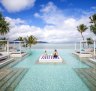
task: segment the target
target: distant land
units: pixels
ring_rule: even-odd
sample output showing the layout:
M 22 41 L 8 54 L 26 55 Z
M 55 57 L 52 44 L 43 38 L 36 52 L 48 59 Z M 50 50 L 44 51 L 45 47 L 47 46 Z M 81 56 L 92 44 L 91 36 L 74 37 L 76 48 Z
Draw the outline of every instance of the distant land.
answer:
M 49 42 L 41 41 L 37 41 L 37 43 L 47 43 Z
M 79 43 L 80 42 L 76 42 L 70 41 L 72 42 L 68 41 L 70 42 L 49 42 L 41 41 L 37 41 L 37 43 L 44 43 L 55 44 L 62 44 L 67 43 L 68 44 L 73 43 L 71 44 L 75 43 Z

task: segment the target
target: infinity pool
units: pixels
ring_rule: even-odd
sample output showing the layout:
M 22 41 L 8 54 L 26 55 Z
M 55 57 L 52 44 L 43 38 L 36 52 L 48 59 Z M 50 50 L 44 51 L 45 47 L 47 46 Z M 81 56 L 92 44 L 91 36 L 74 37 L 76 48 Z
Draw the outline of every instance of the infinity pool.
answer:
M 64 62 L 65 63 L 59 64 L 39 64 L 37 63 L 40 55 L 43 53 L 44 53 L 44 49 L 32 49 L 31 51 L 31 55 L 25 58 L 25 59 L 15 66 L 16 67 L 23 68 L 21 67 L 25 68 L 29 68 L 29 70 L 19 84 L 15 90 L 16 91 L 91 91 L 88 88 L 78 76 L 75 72 L 73 68 L 86 68 L 90 67 L 88 66 L 80 61 L 80 60 L 76 58 L 72 55 L 72 51 L 73 51 L 72 49 L 68 50 L 70 49 L 58 49 L 58 51 L 59 55 L 63 58 Z M 53 53 L 54 49 L 47 49 L 48 53 L 51 54 Z

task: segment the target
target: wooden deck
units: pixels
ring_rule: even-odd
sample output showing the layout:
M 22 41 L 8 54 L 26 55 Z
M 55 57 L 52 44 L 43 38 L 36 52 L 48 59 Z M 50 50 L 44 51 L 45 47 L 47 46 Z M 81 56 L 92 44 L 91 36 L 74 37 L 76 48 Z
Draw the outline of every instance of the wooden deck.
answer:
M 0 70 L 0 91 L 14 91 L 15 88 L 18 84 L 24 75 L 27 71 L 29 69 L 21 68 L 10 68 L 8 69 L 4 69 Z
M 96 91 L 96 69 L 92 68 L 78 68 L 73 70 L 75 70 L 75 71 L 85 83 L 91 91 Z
M 0 91 L 14 91 L 14 90 L 21 80 L 28 70 L 28 68 L 13 68 L 13 66 L 17 64 L 22 61 L 23 61 L 23 60 L 25 57 L 21 58 L 10 58 L 6 60 L 4 60 L 1 62 L 0 63 Z

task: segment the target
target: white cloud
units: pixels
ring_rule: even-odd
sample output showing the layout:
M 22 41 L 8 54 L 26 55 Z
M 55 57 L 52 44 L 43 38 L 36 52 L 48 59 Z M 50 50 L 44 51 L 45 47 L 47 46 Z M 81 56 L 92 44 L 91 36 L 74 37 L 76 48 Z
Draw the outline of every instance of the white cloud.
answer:
M 50 13 L 56 12 L 57 8 L 54 4 L 53 2 L 49 2 L 46 6 L 42 5 L 42 9 L 40 11 L 44 13 L 49 13 L 50 12 Z M 50 11 L 50 10 L 52 10 Z M 51 11 L 53 11 L 51 12 Z
M 33 6 L 34 6 L 35 0 L 1 0 L 2 5 L 10 12 L 18 12 L 27 8 L 29 8 Z
M 65 13 L 53 4 L 55 3 L 49 2 L 48 4 L 44 6 L 44 4 L 42 7 L 39 13 L 38 12 L 38 17 L 36 18 L 40 18 L 46 23 L 46 27 L 45 25 L 44 30 L 46 30 L 45 33 L 45 37 L 43 38 L 48 38 L 48 40 L 53 41 L 51 40 L 55 41 L 59 41 L 57 40 L 62 41 L 60 40 L 65 41 L 70 41 L 74 40 L 77 41 L 81 39 L 81 35 L 80 34 L 77 30 L 76 28 L 78 25 L 83 23 L 84 24 L 88 26 L 88 28 L 90 24 L 89 23 L 89 18 L 87 14 L 86 13 L 84 17 L 84 15 L 78 19 L 76 18 L 71 17 L 67 17 L 63 14 Z M 92 34 L 91 34 L 89 30 L 87 30 L 84 34 L 85 38 L 87 37 L 91 37 Z M 84 10 L 81 12 L 84 13 Z M 50 24 L 52 25 L 54 26 L 50 26 Z
M 84 20 L 82 19 L 78 20 L 80 21 L 75 21 L 77 20 L 70 18 L 72 19 L 66 19 L 64 23 L 66 24 L 63 26 L 59 26 L 59 25 L 57 26 L 47 25 L 43 28 L 38 27 L 34 26 L 26 25 L 27 24 L 23 24 L 21 25 L 17 20 L 19 19 L 13 19 L 9 18 L 12 20 L 10 21 L 12 25 L 14 25 L 14 27 L 12 27 L 10 31 L 7 36 L 9 36 L 10 39 L 15 39 L 19 37 L 20 36 L 26 37 L 27 36 L 32 35 L 36 36 L 39 40 L 51 42 L 56 42 L 71 41 L 77 41 L 81 39 L 81 35 L 80 34 L 76 29 L 75 24 L 78 24 L 80 22 L 81 24 L 81 20 Z M 83 36 L 87 36 L 90 34 L 87 32 L 83 34 L 85 35 Z M 70 23 L 71 21 L 72 25 Z M 20 20 L 23 21 L 25 20 Z M 15 20 L 15 24 L 14 22 Z
M 11 29 L 8 35 L 9 36 L 11 36 L 8 38 L 13 39 L 15 39 L 19 37 L 20 36 L 27 37 L 25 36 L 35 35 L 36 37 L 36 34 L 40 34 L 38 33 L 42 31 L 38 28 L 33 26 L 25 25 L 19 25 L 21 26 L 16 26 L 12 28 Z
M 35 13 L 34 16 L 36 17 L 40 17 L 39 13 Z
M 64 15 L 63 15 L 61 10 L 56 7 L 53 2 L 49 2 L 48 4 L 44 6 L 44 4 L 40 10 L 40 14 L 42 15 L 37 15 L 44 20 L 47 24 L 55 24 L 55 25 L 59 22 L 63 22 L 61 21 L 65 19 Z
M 9 22 L 11 27 L 13 27 L 17 25 L 25 24 L 26 22 L 25 21 L 20 19 L 21 18 L 13 19 L 9 17 L 5 17 L 6 21 Z
M 80 34 L 77 30 L 76 27 L 80 24 L 84 23 L 85 25 L 89 26 L 89 17 L 85 16 L 83 16 L 80 18 L 79 19 L 71 17 L 65 17 L 65 16 L 62 11 L 55 6 L 54 3 L 50 2 L 45 6 L 42 6 L 42 8 L 38 14 L 38 12 L 33 15 L 37 17 L 38 18 L 40 18 L 47 24 L 42 28 L 36 26 L 28 25 L 27 24 L 25 21 L 20 19 L 21 18 L 15 19 L 14 19 L 7 17 L 6 18 L 14 27 L 13 26 L 7 36 L 9 36 L 10 39 L 15 39 L 20 36 L 24 36 L 25 37 L 30 35 L 34 35 L 35 36 L 40 40 L 50 42 L 56 42 L 73 41 L 78 41 L 82 39 Z M 84 34 L 83 32 L 84 38 L 93 36 L 93 33 L 92 35 L 88 29 Z

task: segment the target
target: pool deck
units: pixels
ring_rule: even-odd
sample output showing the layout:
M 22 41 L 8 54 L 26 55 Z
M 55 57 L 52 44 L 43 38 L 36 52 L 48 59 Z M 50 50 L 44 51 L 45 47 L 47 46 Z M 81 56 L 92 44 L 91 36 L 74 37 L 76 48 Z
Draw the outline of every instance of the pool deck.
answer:
M 80 53 L 82 54 L 75 52 L 73 52 L 73 54 L 79 57 L 86 57 L 84 58 L 88 57 L 88 58 L 92 57 L 92 54 L 90 53 Z
M 0 91 L 14 91 L 15 87 L 17 86 L 24 75 L 28 70 L 24 68 L 11 68 L 7 69 L 1 69 L 0 72 Z
M 80 58 L 87 58 L 87 60 L 85 60 L 81 61 L 90 66 L 90 68 L 74 68 L 74 69 L 77 74 L 87 86 L 90 90 L 91 91 L 96 91 L 96 59 L 92 58 L 92 54 L 82 54 L 74 52 L 73 54 Z
M 16 57 L 23 57 L 27 55 L 27 53 L 25 52 L 20 52 L 22 53 L 18 52 L 0 52 L 0 54 L 4 54 L 4 58 L 5 56 Z
M 86 85 L 87 85 L 90 90 L 91 91 L 96 91 L 96 69 L 92 68 L 78 68 L 73 70 L 75 70 L 75 71 L 82 80 L 83 81 L 84 81 Z
M 88 59 L 96 63 L 96 58 L 90 58 Z
M 28 70 L 28 68 L 14 68 L 12 67 L 22 61 L 24 57 L 22 58 L 17 58 L 19 59 L 15 58 L 10 58 L 12 57 L 9 58 L 5 60 L 0 61 L 0 91 L 14 91 L 14 90 L 21 80 Z
M 10 56 L 13 57 L 22 57 L 28 54 L 26 53 L 22 53 L 16 52 L 18 53 L 11 53 Z

